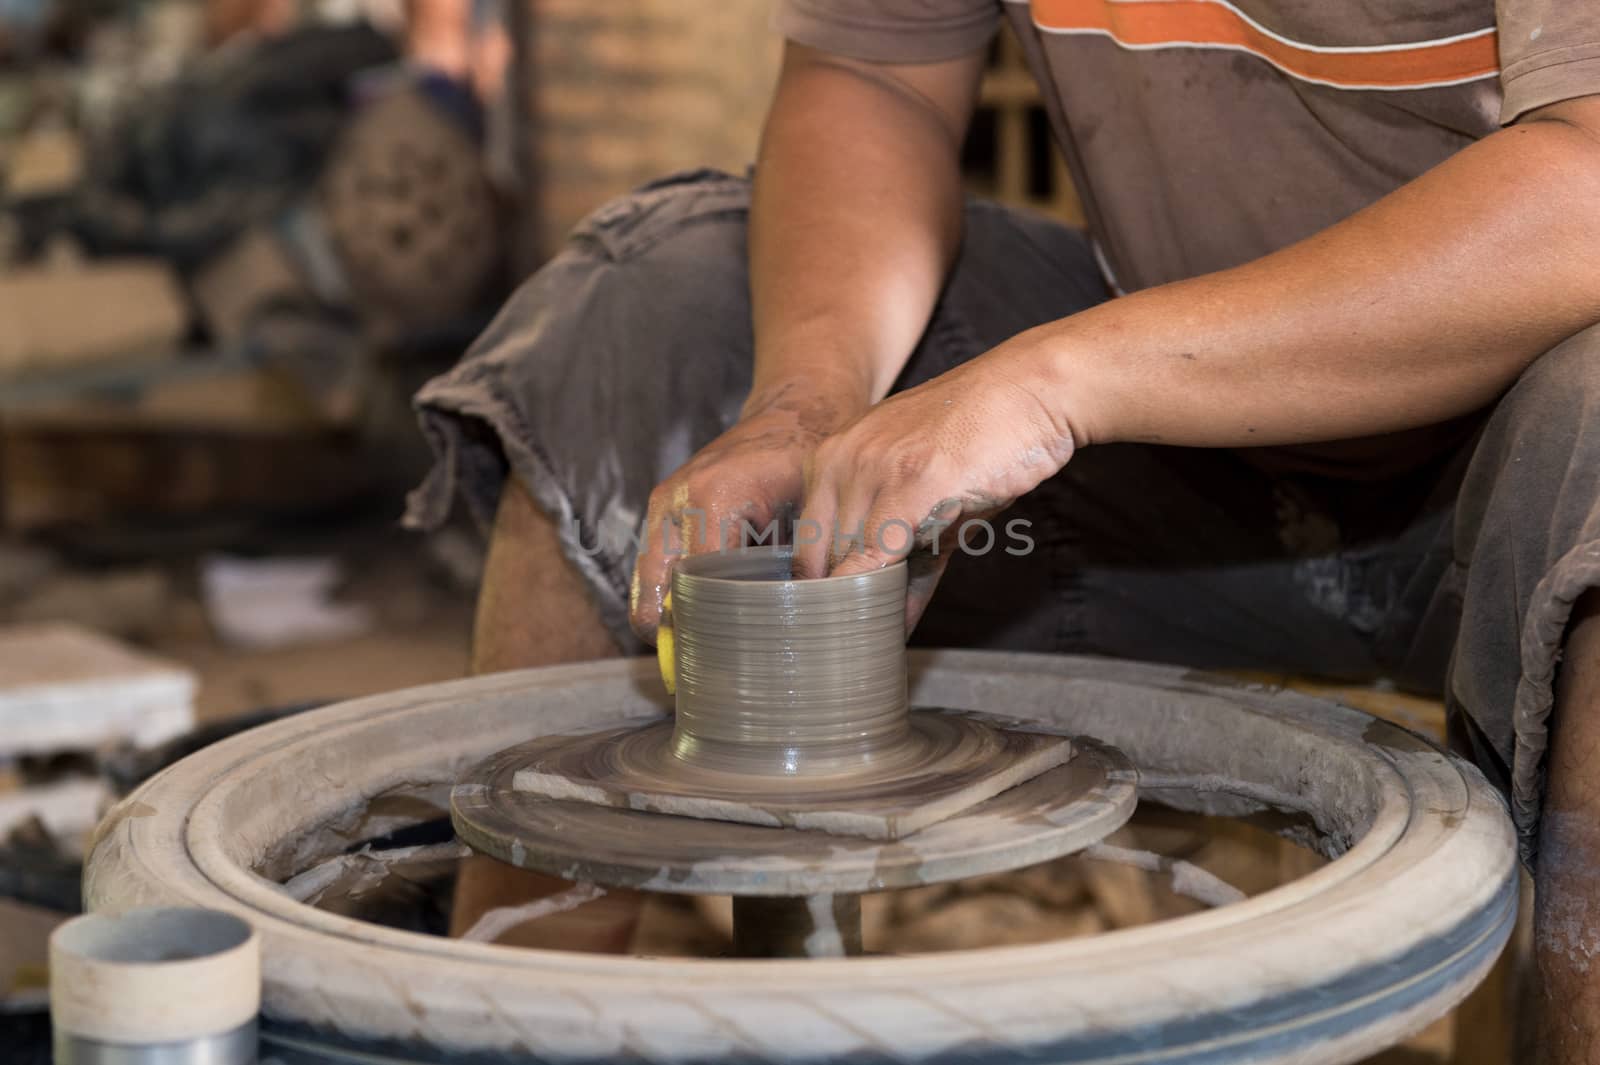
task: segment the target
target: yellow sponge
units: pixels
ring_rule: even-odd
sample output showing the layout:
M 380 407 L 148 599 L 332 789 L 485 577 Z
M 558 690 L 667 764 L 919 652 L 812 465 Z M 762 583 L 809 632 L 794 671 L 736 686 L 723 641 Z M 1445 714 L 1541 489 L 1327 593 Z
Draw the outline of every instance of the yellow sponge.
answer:
M 675 674 L 675 644 L 671 618 L 671 593 L 670 589 L 664 594 L 659 626 L 657 631 L 656 642 L 658 665 L 663 682 L 669 695 L 675 694 L 676 679 Z

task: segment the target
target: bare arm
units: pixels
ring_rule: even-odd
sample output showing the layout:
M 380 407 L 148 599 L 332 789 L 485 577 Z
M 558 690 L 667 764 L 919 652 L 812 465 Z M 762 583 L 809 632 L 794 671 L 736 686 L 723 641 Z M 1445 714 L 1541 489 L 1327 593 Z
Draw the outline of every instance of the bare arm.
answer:
M 750 239 L 752 291 L 757 351 L 756 397 L 797 378 L 839 375 L 864 404 L 883 398 L 923 331 L 959 241 L 961 220 L 960 149 L 973 107 L 982 66 L 981 54 L 928 65 L 886 66 L 836 58 L 790 43 L 765 132 L 756 171 Z
M 889 66 L 836 58 L 790 44 L 767 123 L 756 172 L 750 243 L 756 351 L 753 387 L 739 423 L 705 448 L 653 492 L 646 521 L 650 539 L 635 568 L 631 620 L 642 637 L 653 639 L 674 555 L 715 549 L 742 520 L 758 530 L 800 505 L 805 459 L 818 441 L 853 420 L 887 392 L 923 330 L 959 243 L 961 219 L 959 149 L 972 111 L 982 67 L 981 54 L 930 64 Z
M 1185 445 L 1228 446 L 1328 440 L 1425 425 L 1481 407 L 1506 388 L 1537 355 L 1600 318 L 1600 96 L 1553 106 L 1487 138 L 1360 213 L 1304 242 L 1236 269 L 1141 293 L 1046 326 L 1019 340 L 1021 348 L 1032 348 L 1053 405 L 1079 444 L 1112 440 L 1158 440 Z
M 992 511 L 1056 472 L 1079 446 L 1112 441 L 1154 441 L 1199 447 L 1283 444 L 1346 438 L 1430 424 L 1481 407 L 1506 388 L 1535 357 L 1600 317 L 1600 97 L 1548 107 L 1468 148 L 1424 176 L 1319 235 L 1242 267 L 1143 292 L 1028 331 L 932 382 L 889 399 L 819 446 L 808 483 L 805 519 L 821 528 L 865 529 L 864 541 L 840 553 L 821 542 L 802 549 L 796 562 L 802 573 L 851 572 L 883 565 L 909 546 L 883 534 L 891 521 L 916 528 L 923 548 L 945 523 Z

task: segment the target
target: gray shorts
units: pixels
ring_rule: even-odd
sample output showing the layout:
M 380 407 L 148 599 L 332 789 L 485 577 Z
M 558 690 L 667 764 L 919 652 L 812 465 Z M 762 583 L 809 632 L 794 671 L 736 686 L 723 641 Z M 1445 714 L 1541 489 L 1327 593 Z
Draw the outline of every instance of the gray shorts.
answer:
M 1285 472 L 1254 452 L 1131 445 L 1089 447 L 1005 516 L 1029 520 L 1033 550 L 1020 556 L 997 549 L 955 559 L 914 639 L 917 644 L 1103 654 L 1219 668 L 1259 669 L 1393 683 L 1446 697 L 1456 743 L 1509 792 L 1526 847 L 1533 843 L 1554 674 L 1571 605 L 1600 575 L 1600 331 L 1575 335 L 1537 361 L 1491 411 L 1460 425 L 1460 442 L 1398 472 L 1353 467 L 1344 475 Z M 458 491 L 479 520 L 491 520 L 505 476 L 516 475 L 559 525 L 568 556 L 591 585 L 605 621 L 625 647 L 640 649 L 625 621 L 635 539 L 651 488 L 735 419 L 750 382 L 752 345 L 745 258 L 748 182 L 700 171 L 668 178 L 602 208 L 577 228 L 562 253 L 525 283 L 458 366 L 420 391 L 416 404 L 439 463 L 411 499 L 407 521 L 424 528 L 442 521 Z M 897 389 L 923 381 L 1034 325 L 1074 313 L 1108 297 L 1084 235 L 1040 216 L 973 201 L 957 266 Z

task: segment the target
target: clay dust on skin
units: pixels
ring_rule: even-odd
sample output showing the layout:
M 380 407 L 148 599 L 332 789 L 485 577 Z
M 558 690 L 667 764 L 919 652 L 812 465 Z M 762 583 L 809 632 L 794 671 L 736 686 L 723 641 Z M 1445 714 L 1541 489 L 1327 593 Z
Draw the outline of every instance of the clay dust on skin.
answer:
M 1595 839 L 1598 830 L 1584 814 L 1545 811 L 1539 856 L 1542 878 L 1561 885 L 1561 889 L 1547 892 L 1537 911 L 1536 938 L 1539 951 L 1565 959 L 1577 973 L 1587 974 L 1600 953 L 1600 866 Z

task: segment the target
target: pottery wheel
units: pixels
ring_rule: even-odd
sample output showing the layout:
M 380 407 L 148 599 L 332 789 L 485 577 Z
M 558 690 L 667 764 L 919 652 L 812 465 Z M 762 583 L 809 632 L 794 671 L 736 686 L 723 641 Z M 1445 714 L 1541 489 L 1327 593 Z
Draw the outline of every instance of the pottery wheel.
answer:
M 862 951 L 858 893 L 921 885 L 1020 868 L 1084 848 L 1126 822 L 1136 803 L 1136 773 L 1115 749 L 972 713 L 909 709 L 905 660 L 906 565 L 902 563 L 868 573 L 809 580 L 794 579 L 790 548 L 765 547 L 690 557 L 674 570 L 661 641 L 663 676 L 676 695 L 673 719 L 583 735 L 543 737 L 498 753 L 462 777 L 452 791 L 452 818 L 459 836 L 476 850 L 522 868 L 609 887 L 734 896 L 735 952 L 748 956 L 838 956 Z
M 678 757 L 679 730 L 670 722 L 585 735 L 541 738 L 514 749 L 518 759 L 513 788 L 538 795 L 637 810 L 776 827 L 793 827 L 882 840 L 900 839 L 965 810 L 1069 760 L 1074 750 L 1068 737 L 1006 728 L 1005 723 L 972 714 L 927 710 L 909 714 L 905 736 L 867 760 L 819 774 L 756 775 L 726 764 L 697 765 Z
M 578 881 L 672 893 L 771 896 L 807 896 L 857 893 L 929 884 L 1018 868 L 1081 850 L 1124 824 L 1136 806 L 1136 772 L 1120 751 L 1091 741 L 1077 740 L 1072 760 L 902 840 L 887 842 L 789 827 L 767 827 L 623 809 L 594 803 L 552 799 L 515 788 L 513 779 L 526 760 L 518 746 L 494 755 L 463 776 L 451 794 L 452 818 L 459 836 L 474 849 L 515 866 Z

